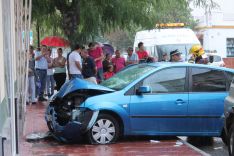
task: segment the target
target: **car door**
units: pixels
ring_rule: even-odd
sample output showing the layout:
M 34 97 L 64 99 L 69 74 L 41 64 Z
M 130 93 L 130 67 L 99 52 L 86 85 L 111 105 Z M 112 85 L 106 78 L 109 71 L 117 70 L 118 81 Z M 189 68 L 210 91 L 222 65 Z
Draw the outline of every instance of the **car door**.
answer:
M 153 74 L 144 79 L 140 84 L 136 85 L 136 89 L 140 86 L 149 86 L 151 89 L 151 93 L 140 95 L 135 94 L 131 96 L 130 105 L 130 111 L 131 129 L 134 134 L 142 134 L 146 135 L 153 134 L 177 134 L 186 131 L 186 120 L 188 99 L 187 84 L 187 73 L 187 67 L 174 67 L 172 68 L 168 68 L 157 71 Z
M 188 127 L 190 132 L 201 133 L 205 135 L 210 134 L 219 134 L 223 127 L 224 100 L 227 95 L 226 86 L 226 79 L 223 71 L 209 68 L 205 68 L 191 67 L 190 70 L 190 83 L 189 81 L 190 87 L 189 95 L 188 114 L 188 123 L 189 123 Z

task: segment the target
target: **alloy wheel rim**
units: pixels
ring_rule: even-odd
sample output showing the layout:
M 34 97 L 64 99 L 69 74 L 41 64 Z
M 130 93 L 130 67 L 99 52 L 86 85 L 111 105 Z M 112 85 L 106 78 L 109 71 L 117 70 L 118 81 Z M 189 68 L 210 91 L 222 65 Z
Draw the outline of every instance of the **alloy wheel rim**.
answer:
M 113 139 L 115 135 L 115 127 L 114 125 L 110 120 L 106 119 L 99 119 L 94 125 L 92 128 L 92 137 L 97 143 L 104 144 L 110 143 Z

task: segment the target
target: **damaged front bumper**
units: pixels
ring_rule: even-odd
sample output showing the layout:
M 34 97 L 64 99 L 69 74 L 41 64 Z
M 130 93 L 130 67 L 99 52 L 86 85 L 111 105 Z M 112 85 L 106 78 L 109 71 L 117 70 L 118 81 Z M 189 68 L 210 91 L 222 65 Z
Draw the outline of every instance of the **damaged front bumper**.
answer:
M 72 109 L 72 111 L 68 111 L 66 112 L 64 111 L 61 113 L 62 112 L 57 110 L 60 109 L 55 106 L 57 105 L 50 104 L 47 108 L 45 115 L 45 119 L 48 127 L 54 137 L 55 138 L 60 141 L 65 142 L 78 142 L 82 140 L 85 134 L 93 125 L 98 117 L 99 111 L 93 111 L 89 109 L 80 107 Z
M 94 111 L 87 108 L 83 107 L 86 100 L 90 97 L 108 93 L 114 92 L 114 90 L 98 85 L 91 83 L 87 81 L 76 78 L 71 80 L 63 85 L 59 92 L 52 97 L 49 106 L 48 106 L 45 114 L 45 118 L 49 129 L 55 138 L 61 141 L 66 142 L 76 142 L 81 140 L 86 132 L 92 127 L 98 116 L 99 111 Z

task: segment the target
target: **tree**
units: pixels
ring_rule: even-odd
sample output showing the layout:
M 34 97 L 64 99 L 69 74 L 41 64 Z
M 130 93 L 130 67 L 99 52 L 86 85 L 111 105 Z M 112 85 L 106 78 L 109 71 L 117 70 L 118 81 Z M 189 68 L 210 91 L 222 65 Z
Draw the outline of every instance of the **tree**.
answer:
M 212 0 L 192 0 L 194 1 L 180 0 L 173 1 L 169 0 L 127 0 L 33 0 L 33 9 L 37 14 L 33 13 L 34 18 L 37 22 L 50 17 L 56 17 L 61 20 L 59 27 L 71 43 L 73 46 L 77 40 L 81 43 L 85 43 L 89 40 L 91 40 L 96 36 L 104 34 L 106 32 L 110 32 L 116 28 L 124 30 L 129 30 L 134 27 L 139 27 L 151 29 L 154 28 L 156 22 L 178 21 L 182 21 L 187 19 L 190 14 L 189 9 L 189 5 L 190 1 L 199 6 L 203 5 L 207 7 L 212 6 L 213 2 Z M 48 28 L 52 28 L 55 25 L 53 23 L 49 24 L 46 21 Z M 179 7 L 178 11 L 175 11 L 175 6 Z M 170 12 L 170 16 L 166 16 L 169 14 Z
M 43 29 L 51 30 L 54 28 L 55 24 L 59 22 L 60 20 L 54 17 L 58 17 L 56 12 L 55 7 L 50 7 L 54 4 L 51 3 L 51 1 L 45 0 L 33 0 L 32 3 L 32 19 L 33 23 L 32 24 L 37 34 L 38 47 L 40 44 L 40 31 L 43 31 Z

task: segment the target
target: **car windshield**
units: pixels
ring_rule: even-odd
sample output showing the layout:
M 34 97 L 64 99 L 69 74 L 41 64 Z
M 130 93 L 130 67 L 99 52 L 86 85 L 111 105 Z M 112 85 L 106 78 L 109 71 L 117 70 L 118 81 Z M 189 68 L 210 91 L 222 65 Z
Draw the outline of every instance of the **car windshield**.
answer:
M 175 50 L 178 49 L 178 51 L 182 53 L 182 55 L 181 55 L 184 61 L 187 61 L 189 58 L 189 51 L 193 44 L 173 44 L 169 45 L 157 45 L 157 51 L 159 55 L 160 59 L 159 57 L 159 61 L 161 61 L 162 54 L 167 53 L 167 56 L 170 56 L 170 52 Z
M 147 65 L 134 65 L 132 66 L 128 67 L 118 73 L 109 79 L 106 80 L 101 83 L 101 85 L 115 90 L 120 90 L 124 88 L 132 82 L 143 75 L 148 73 L 157 67 L 153 66 Z

